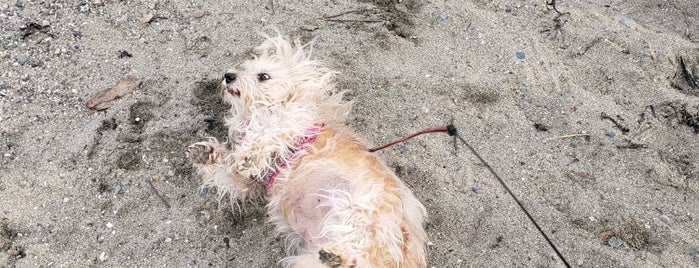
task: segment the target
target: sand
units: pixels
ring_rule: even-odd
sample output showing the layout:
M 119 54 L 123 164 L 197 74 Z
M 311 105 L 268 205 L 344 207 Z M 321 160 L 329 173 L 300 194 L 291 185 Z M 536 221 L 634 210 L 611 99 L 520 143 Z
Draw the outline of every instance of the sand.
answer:
M 572 267 L 699 267 L 699 7 L 694 0 L 660 1 L 555 1 L 558 13 L 541 1 L 279 1 L 64 1 L 7 0 L 0 4 L 0 267 L 274 267 L 286 255 L 283 241 L 276 236 L 261 205 L 247 205 L 243 212 L 233 212 L 225 201 L 219 204 L 214 189 L 199 190 L 201 180 L 184 156 L 185 146 L 209 136 L 224 136 L 222 117 L 227 107 L 218 100 L 217 85 L 224 71 L 248 57 L 251 48 L 263 41 L 259 34 L 274 28 L 305 41 L 315 38 L 314 55 L 339 72 L 337 84 L 355 104 L 348 124 L 375 146 L 424 128 L 454 122 L 461 134 L 506 182 Z M 463 146 L 455 154 L 452 137 L 434 133 L 379 152 L 413 190 L 429 211 L 429 267 L 563 267 L 561 260 L 491 173 Z M 111 87 L 130 74 L 142 80 L 138 90 L 113 101 L 105 111 L 88 110 L 85 103 L 98 92 Z

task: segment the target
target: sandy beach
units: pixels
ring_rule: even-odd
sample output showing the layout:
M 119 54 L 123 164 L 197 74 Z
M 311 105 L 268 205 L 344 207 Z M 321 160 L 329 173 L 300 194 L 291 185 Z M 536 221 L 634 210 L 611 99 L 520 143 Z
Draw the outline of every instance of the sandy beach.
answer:
M 286 254 L 284 244 L 268 222 L 263 204 L 247 204 L 244 211 L 232 211 L 227 201 L 219 202 L 214 189 L 200 189 L 201 179 L 184 156 L 187 145 L 208 137 L 225 137 L 223 118 L 228 108 L 221 102 L 218 87 L 223 73 L 249 57 L 250 51 L 275 29 L 306 42 L 314 39 L 313 56 L 337 71 L 336 84 L 354 104 L 348 125 L 373 145 L 379 145 L 422 129 L 451 123 L 501 177 L 572 267 L 699 267 L 699 6 L 694 0 L 656 1 L 452 1 L 383 0 L 303 1 L 68 0 L 60 1 L 8 0 L 0 3 L 0 267 L 277 267 Z M 455 152 L 452 136 L 431 133 L 378 152 L 428 208 L 429 267 L 565 267 L 562 261 L 499 182 L 469 150 L 461 145 Z M 131 75 L 141 84 L 97 110 L 88 107 L 88 100 Z

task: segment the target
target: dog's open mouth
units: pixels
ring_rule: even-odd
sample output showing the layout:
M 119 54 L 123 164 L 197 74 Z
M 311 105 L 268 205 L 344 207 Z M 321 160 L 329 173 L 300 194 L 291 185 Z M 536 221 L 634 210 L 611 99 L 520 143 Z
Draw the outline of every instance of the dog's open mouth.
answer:
M 220 88 L 223 92 L 224 90 L 231 94 L 235 96 L 240 97 L 240 91 L 236 86 L 235 88 L 234 84 L 224 79 L 221 83 L 221 84 Z
M 231 87 L 226 87 L 226 90 L 231 94 L 235 96 L 240 97 L 240 91 L 238 89 Z

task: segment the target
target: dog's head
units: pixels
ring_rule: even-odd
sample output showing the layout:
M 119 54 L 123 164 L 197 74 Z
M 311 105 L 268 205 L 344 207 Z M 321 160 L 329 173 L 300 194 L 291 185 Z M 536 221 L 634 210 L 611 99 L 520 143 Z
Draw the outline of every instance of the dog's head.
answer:
M 318 62 L 310 59 L 310 53 L 306 53 L 304 49 L 310 49 L 310 44 L 302 45 L 298 42 L 292 43 L 280 36 L 276 37 L 269 37 L 259 46 L 254 51 L 253 58 L 242 63 L 239 68 L 229 70 L 223 75 L 222 88 L 226 99 L 232 106 L 239 119 L 250 119 L 249 116 L 256 111 L 263 110 L 267 113 L 277 111 L 289 111 L 295 109 L 320 109 L 321 111 L 308 111 L 317 113 L 328 112 L 323 110 L 331 107 L 324 107 L 329 105 L 336 108 L 342 107 L 341 94 L 333 94 L 334 86 L 331 80 L 334 73 Z

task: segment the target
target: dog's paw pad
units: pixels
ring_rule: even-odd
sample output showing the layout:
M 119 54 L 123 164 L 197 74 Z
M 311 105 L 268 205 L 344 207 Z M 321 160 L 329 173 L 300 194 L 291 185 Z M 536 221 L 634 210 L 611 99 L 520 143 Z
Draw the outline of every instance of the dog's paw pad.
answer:
M 332 268 L 340 267 L 342 264 L 342 259 L 337 255 L 329 251 L 328 251 L 321 249 L 319 252 L 319 258 L 323 264 L 324 264 Z
M 187 150 L 187 156 L 193 163 L 198 164 L 209 164 L 213 163 L 213 159 L 212 155 L 214 151 L 214 147 L 209 144 L 202 142 L 196 143 L 189 146 Z

